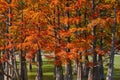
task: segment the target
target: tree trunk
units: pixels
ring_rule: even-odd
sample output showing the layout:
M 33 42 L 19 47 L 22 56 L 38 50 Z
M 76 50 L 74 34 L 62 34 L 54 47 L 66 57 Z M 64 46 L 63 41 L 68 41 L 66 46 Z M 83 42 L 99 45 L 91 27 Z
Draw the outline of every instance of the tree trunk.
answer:
M 54 80 L 64 80 L 63 73 L 62 63 L 60 61 L 59 64 L 54 66 Z M 58 40 L 58 41 L 54 43 L 56 44 L 55 51 L 55 61 L 59 60 L 59 57 L 57 55 L 57 49 L 60 48 L 60 35 L 56 32 L 58 32 L 58 29 L 56 28 L 54 28 L 54 34 L 56 38 L 57 36 Z M 54 15 L 58 14 L 57 15 L 57 16 L 58 17 L 54 16 L 54 20 L 53 23 L 56 24 L 56 22 L 59 28 L 61 23 L 60 22 L 60 15 L 59 10 L 60 12 L 59 7 L 58 5 L 54 11 Z
M 14 80 L 21 80 L 19 72 L 17 66 L 16 55 L 12 55 L 14 56 L 13 65 L 14 69 L 15 69 L 13 73 L 14 74 L 13 79 Z
M 88 55 L 83 56 L 86 57 L 84 59 L 86 60 L 84 65 L 83 66 L 83 71 L 84 69 L 83 73 L 84 71 L 84 77 L 87 78 L 89 73 L 89 66 L 87 66 L 87 62 L 89 62 Z M 87 25 L 87 12 L 86 14 L 87 10 L 85 7 L 84 20 L 84 27 L 85 25 L 87 29 L 86 23 Z M 87 31 L 85 31 L 84 35 L 85 33 L 85 39 L 87 39 Z M 87 49 L 86 48 L 85 53 L 87 53 Z M 87 44 L 84 45 L 87 46 Z
M 41 50 L 39 50 L 37 54 L 38 69 L 37 72 L 36 80 L 43 80 L 43 76 L 42 67 L 42 61 Z
M 86 54 L 85 59 L 86 61 L 84 67 L 84 77 L 88 77 L 89 71 L 89 66 L 86 65 L 86 62 L 90 61 L 88 60 L 88 56 Z
M 4 76 L 2 72 L 0 72 L 0 80 L 4 80 Z M 0 71 L 3 71 L 3 65 L 4 64 L 0 63 Z
M 110 57 L 110 61 L 107 74 L 106 79 L 107 80 L 113 80 L 113 76 L 114 64 L 114 53 L 115 47 L 114 42 L 115 44 L 115 40 L 116 26 L 116 6 L 114 6 L 114 25 L 112 31 L 112 39 L 111 48 Z
M 99 74 L 100 80 L 104 80 L 104 69 L 103 62 L 102 55 L 99 55 L 98 60 L 99 64 L 100 62 L 99 69 Z M 100 40 L 100 48 L 102 51 L 103 45 L 103 37 L 101 35 Z M 103 32 L 103 29 L 101 27 L 100 31 L 102 35 Z
M 31 73 L 32 69 L 32 65 L 33 64 L 29 63 L 29 70 Z
M 63 70 L 61 65 L 55 65 L 55 79 L 53 80 L 64 80 L 63 75 Z
M 65 65 L 65 80 L 72 80 L 72 65 L 71 60 L 68 59 L 67 62 L 69 63 Z M 68 19 L 68 22 L 65 29 L 67 32 L 70 28 L 70 24 L 69 20 L 70 16 L 70 11 L 68 10 L 66 14 Z M 71 42 L 70 38 L 72 37 L 69 36 L 65 39 L 67 39 L 67 43 L 70 43 Z M 70 7 L 69 4 L 69 0 L 67 0 L 67 2 L 66 7 Z M 70 49 L 69 48 L 66 48 L 66 53 L 67 51 L 69 55 Z
M 83 73 L 82 72 L 82 63 L 78 63 L 77 72 L 77 80 L 82 80 Z
M 93 80 L 100 80 L 99 76 L 99 72 L 97 71 L 99 71 L 97 61 L 97 54 L 95 50 L 96 46 L 96 26 L 94 26 L 93 31 L 93 36 L 95 37 L 93 41 L 93 65 L 94 63 L 93 70 Z
M 99 70 L 100 80 L 104 80 L 104 67 L 102 61 L 102 57 L 103 56 L 99 55 L 99 63 L 100 61 Z
M 78 66 L 78 60 L 75 60 L 73 64 L 73 74 L 76 75 L 77 74 Z
M 22 80 L 28 80 L 27 72 L 26 61 L 25 57 L 25 53 L 21 50 L 20 59 L 20 75 Z
M 95 80 L 99 80 L 99 75 L 97 63 L 97 54 L 95 50 L 96 48 L 96 44 L 97 40 L 96 35 L 97 37 L 96 32 L 96 27 L 98 26 L 93 26 L 92 34 L 94 37 L 92 45 L 93 59 L 93 63 L 94 65 L 92 71 L 93 69 L 93 77 L 92 75 L 93 78 L 91 79 Z M 94 10 L 96 5 L 95 4 L 95 0 L 92 0 L 92 13 L 94 13 Z
M 69 61 L 69 63 L 65 65 L 65 76 L 64 80 L 72 80 L 72 70 L 71 61 Z
M 82 80 L 83 73 L 83 69 L 82 62 L 77 61 L 78 66 L 77 67 L 77 80 Z M 82 58 L 82 56 L 80 52 L 78 52 L 78 53 L 80 57 L 81 60 Z
M 93 68 L 90 68 L 89 71 L 88 76 L 88 80 L 94 80 L 93 77 Z
M 7 17 L 6 24 L 6 33 L 10 33 L 9 32 L 8 28 L 9 30 L 9 26 L 13 25 L 11 23 L 12 18 L 11 17 Z M 5 62 L 5 74 L 10 76 L 11 74 L 10 73 L 11 69 L 8 64 L 9 63 Z M 10 6 L 7 11 L 7 14 L 12 14 L 12 8 Z M 5 1 L 9 4 L 11 4 L 11 0 L 9 0 Z M 7 80 L 11 79 L 7 76 L 3 77 Z M 8 53 L 10 52 L 7 50 L 5 50 L 5 54 Z M 5 45 L 7 46 L 8 45 L 8 41 L 6 41 Z M 10 55 L 7 55 L 7 58 L 10 59 Z M 10 40 L 8 39 L 10 38 L 6 37 L 7 40 Z

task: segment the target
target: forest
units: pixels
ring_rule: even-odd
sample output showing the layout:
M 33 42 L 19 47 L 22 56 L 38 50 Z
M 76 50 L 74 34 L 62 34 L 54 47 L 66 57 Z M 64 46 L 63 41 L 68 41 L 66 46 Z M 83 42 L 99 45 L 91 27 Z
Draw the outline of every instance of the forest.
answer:
M 120 80 L 120 40 L 120 0 L 0 0 L 0 80 Z M 115 75 L 119 75 L 116 78 Z

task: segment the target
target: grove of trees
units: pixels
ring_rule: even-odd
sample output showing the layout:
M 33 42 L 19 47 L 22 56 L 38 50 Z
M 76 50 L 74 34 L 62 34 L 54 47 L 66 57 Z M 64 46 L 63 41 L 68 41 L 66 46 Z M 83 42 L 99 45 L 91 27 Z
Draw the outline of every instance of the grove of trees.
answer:
M 120 0 L 0 0 L 0 80 L 28 80 L 27 61 L 29 62 L 29 68 L 32 69 L 32 63 L 36 63 L 38 68 L 36 73 L 37 73 L 35 80 L 44 80 L 43 75 L 43 69 L 42 65 L 44 59 L 42 56 L 47 53 L 44 57 L 50 59 L 48 60 L 53 60 L 54 70 L 54 80 L 74 80 L 73 75 L 76 77 L 76 80 L 113 80 L 114 62 L 114 58 L 115 52 L 118 52 L 120 48 Z M 104 63 L 108 59 L 108 69 L 106 77 L 104 74 Z M 19 63 L 18 65 L 17 60 Z

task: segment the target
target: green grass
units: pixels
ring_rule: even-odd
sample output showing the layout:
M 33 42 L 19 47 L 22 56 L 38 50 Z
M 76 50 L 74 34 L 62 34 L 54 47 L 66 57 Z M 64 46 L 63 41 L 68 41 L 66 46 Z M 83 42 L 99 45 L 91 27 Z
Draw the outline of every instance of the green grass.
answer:
M 115 68 L 119 68 L 120 70 L 120 55 L 116 55 L 114 61 L 115 59 L 114 64 L 114 66 Z
M 120 80 L 120 54 L 119 56 L 115 56 L 115 58 L 114 61 L 115 59 L 114 64 L 114 80 Z
M 50 63 L 45 61 L 43 64 L 43 74 L 44 80 L 53 80 L 53 73 L 54 69 L 53 71 L 53 65 Z M 35 80 L 37 68 L 37 66 L 33 65 L 33 67 L 32 71 L 28 73 L 28 80 Z
M 54 67 L 50 62 L 44 61 L 43 64 L 43 72 L 44 80 L 53 80 L 53 67 Z M 114 69 L 114 80 L 120 80 L 120 56 L 115 56 Z M 37 69 L 37 66 L 33 65 L 33 70 L 32 71 L 28 73 L 29 79 L 30 80 L 35 80 L 36 73 Z M 107 67 L 105 67 L 105 75 L 107 71 Z

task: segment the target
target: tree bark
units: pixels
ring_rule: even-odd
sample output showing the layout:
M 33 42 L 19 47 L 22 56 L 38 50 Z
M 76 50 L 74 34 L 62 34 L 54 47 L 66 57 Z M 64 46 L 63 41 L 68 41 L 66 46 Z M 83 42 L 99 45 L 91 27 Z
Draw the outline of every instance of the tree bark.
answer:
M 83 72 L 82 69 L 83 71 L 82 64 L 81 62 L 78 63 L 77 72 L 77 80 L 82 80 L 83 73 L 81 72 Z
M 57 66 L 56 64 L 54 67 L 54 80 L 64 80 L 63 73 L 62 62 L 60 61 Z M 55 50 L 55 61 L 59 60 L 59 57 L 57 55 L 57 51 L 58 53 L 57 49 L 60 48 L 60 35 L 56 32 L 58 32 L 58 29 L 56 28 L 54 28 L 54 34 L 56 38 L 57 36 L 58 40 L 58 41 L 54 43 L 56 44 L 55 47 L 56 45 Z M 54 15 L 58 14 L 57 15 L 57 16 L 58 17 L 54 16 L 54 20 L 53 23 L 56 24 L 56 22 L 59 28 L 60 26 L 60 15 L 59 10 L 60 12 L 59 7 L 60 6 L 57 6 L 54 11 Z
M 97 26 L 93 26 L 92 34 L 94 36 L 93 43 L 92 43 L 92 52 L 93 52 L 93 64 L 94 64 L 94 66 L 92 66 L 92 69 L 89 69 L 94 71 L 89 71 L 89 72 L 92 72 L 92 74 L 89 73 L 89 76 L 93 77 L 91 78 L 92 80 L 99 80 L 99 75 L 98 75 L 98 66 L 97 66 L 97 53 L 96 53 L 95 48 L 96 48 L 96 40 L 98 39 L 96 38 L 96 28 Z M 93 14 L 94 13 L 94 10 L 96 5 L 95 5 L 95 0 L 92 0 L 92 11 L 91 12 Z M 91 76 L 92 75 L 92 76 Z
M 55 67 L 55 76 L 54 74 L 55 78 L 54 80 L 64 80 L 63 75 L 63 70 L 61 65 L 55 65 L 54 69 Z
M 69 63 L 65 65 L 65 80 L 72 80 L 72 65 L 71 60 L 68 59 L 67 62 Z M 69 19 L 70 17 L 70 11 L 68 10 L 66 14 L 68 19 L 68 24 L 67 22 L 66 29 L 64 30 L 68 31 L 70 27 Z M 70 37 L 71 36 L 67 37 L 67 43 L 70 43 L 71 42 Z M 67 0 L 66 8 L 67 7 L 69 7 L 69 0 Z M 70 49 L 69 48 L 66 48 L 66 53 L 67 51 L 69 55 Z
M 25 53 L 21 50 L 20 59 L 20 75 L 22 80 L 28 80 L 27 72 L 26 61 L 25 57 Z
M 90 68 L 89 71 L 88 76 L 88 80 L 93 80 L 93 68 Z
M 114 25 L 112 31 L 112 41 L 111 46 L 110 59 L 109 65 L 107 73 L 106 80 L 113 80 L 113 76 L 114 66 L 114 57 L 115 53 L 114 55 L 115 47 L 114 42 L 115 44 L 115 39 L 116 27 L 117 23 L 116 25 L 116 8 L 114 4 Z
M 100 80 L 104 80 L 104 69 L 103 62 L 102 55 L 99 55 L 98 60 L 99 64 L 100 62 L 99 67 L 99 74 Z M 102 51 L 103 45 L 103 37 L 101 35 L 100 40 L 100 48 Z M 100 33 L 102 34 L 103 33 L 103 29 L 101 27 L 100 29 Z
M 4 76 L 3 73 L 0 72 L 0 80 L 4 80 Z M 3 65 L 4 64 L 0 63 L 0 71 L 3 71 Z
M 9 32 L 8 28 L 9 30 L 9 26 L 13 25 L 11 23 L 12 18 L 8 16 L 6 22 L 6 33 L 10 33 Z M 5 68 L 6 74 L 10 76 L 11 75 L 10 72 L 11 70 L 7 62 L 5 62 Z M 7 14 L 12 14 L 12 8 L 10 7 L 8 7 Z M 5 79 L 9 80 L 10 78 L 8 76 L 4 76 L 4 80 Z M 9 0 L 5 1 L 9 4 L 11 4 L 11 0 Z M 4 51 L 6 52 L 2 54 L 5 54 L 10 52 L 7 50 Z M 8 41 L 6 41 L 5 45 L 7 46 L 8 45 Z M 7 55 L 7 58 L 10 59 L 10 55 Z M 6 37 L 7 40 L 10 40 L 8 39 L 10 38 Z
M 26 52 L 22 50 L 19 51 L 21 51 L 20 56 L 20 76 L 22 80 L 28 80 L 27 69 L 25 55 L 26 57 Z M 22 11 L 21 20 L 22 23 L 24 18 L 23 11 L 23 9 Z M 23 41 L 25 36 L 23 36 L 22 40 Z M 22 28 L 21 30 L 21 36 L 22 34 Z M 22 42 L 21 43 L 21 49 L 22 47 Z M 21 26 L 23 27 L 23 23 Z M 22 7 L 23 7 L 23 6 L 22 5 Z
M 31 73 L 32 69 L 32 65 L 33 64 L 29 63 L 29 70 Z
M 39 50 L 37 54 L 38 69 L 37 72 L 36 80 L 43 80 L 43 76 L 42 67 L 42 61 L 41 50 Z
M 64 80 L 72 80 L 72 70 L 71 61 L 69 61 L 69 63 L 65 65 L 65 76 Z

